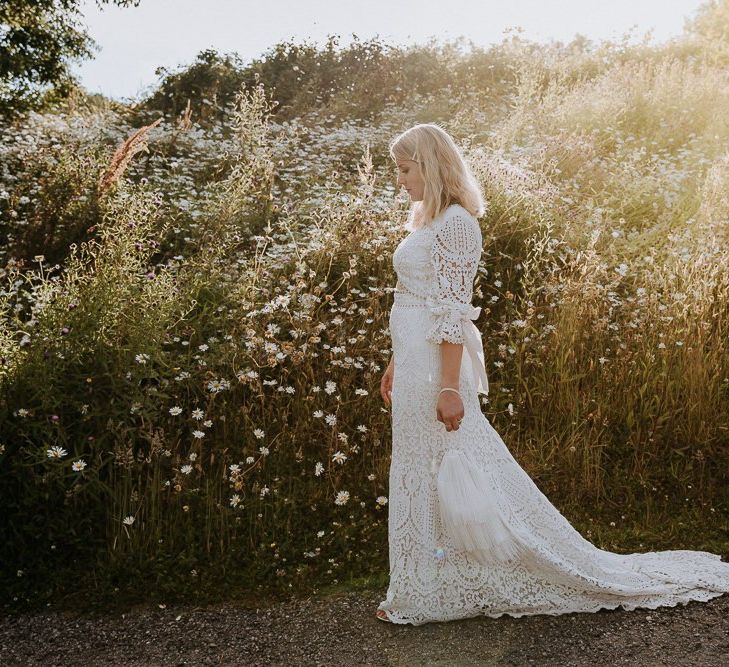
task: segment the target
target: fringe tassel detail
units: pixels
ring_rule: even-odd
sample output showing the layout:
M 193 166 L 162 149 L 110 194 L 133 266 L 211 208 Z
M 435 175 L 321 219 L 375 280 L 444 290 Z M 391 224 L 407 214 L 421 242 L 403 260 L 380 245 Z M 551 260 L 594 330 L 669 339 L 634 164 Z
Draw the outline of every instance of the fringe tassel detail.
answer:
M 482 564 L 518 559 L 527 548 L 516 533 L 516 527 L 501 513 L 497 502 L 498 492 L 492 479 L 482 470 L 467 459 L 466 455 L 457 450 L 449 450 L 444 455 L 438 472 L 437 483 L 441 519 L 445 529 L 453 541 L 456 548 L 467 552 Z

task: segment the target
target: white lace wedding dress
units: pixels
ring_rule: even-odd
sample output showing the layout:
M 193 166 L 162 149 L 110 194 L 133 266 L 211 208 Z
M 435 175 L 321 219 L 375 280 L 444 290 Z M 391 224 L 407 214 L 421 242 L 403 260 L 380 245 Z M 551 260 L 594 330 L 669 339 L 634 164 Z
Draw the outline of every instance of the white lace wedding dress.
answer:
M 473 283 L 483 246 L 478 220 L 456 203 L 440 214 L 428 227 L 411 231 L 396 248 L 392 260 L 398 278 L 389 322 L 394 360 L 394 380 L 392 394 L 392 456 L 389 480 L 389 585 L 385 600 L 378 605 L 394 623 L 418 625 L 483 615 L 491 617 L 592 612 L 602 609 L 671 606 L 691 600 L 706 601 L 729 591 L 729 564 L 710 552 L 684 550 L 623 554 L 600 550 L 580 535 L 520 467 L 480 409 L 479 393 L 489 393 L 481 337 L 474 322 L 481 310 L 471 306 Z M 440 340 L 464 344 L 459 386 L 466 415 L 457 430 L 448 432 L 435 416 L 440 383 Z

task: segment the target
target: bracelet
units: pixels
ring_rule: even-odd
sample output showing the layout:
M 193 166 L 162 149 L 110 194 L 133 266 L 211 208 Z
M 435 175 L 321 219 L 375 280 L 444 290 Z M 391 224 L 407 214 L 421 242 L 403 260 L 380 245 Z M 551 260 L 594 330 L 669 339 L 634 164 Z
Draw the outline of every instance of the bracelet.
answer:
M 444 391 L 453 391 L 459 395 L 460 396 L 461 396 L 460 392 L 456 389 L 454 388 L 446 387 L 442 389 L 441 389 L 439 393 L 439 395 Z

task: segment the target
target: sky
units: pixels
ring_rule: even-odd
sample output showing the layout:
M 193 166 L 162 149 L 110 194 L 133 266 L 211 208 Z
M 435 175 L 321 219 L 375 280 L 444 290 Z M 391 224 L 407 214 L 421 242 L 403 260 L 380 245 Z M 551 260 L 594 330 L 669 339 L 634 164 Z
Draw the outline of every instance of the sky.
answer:
M 213 48 L 222 54 L 237 53 L 246 64 L 280 41 L 325 45 L 328 35 L 338 35 L 340 48 L 352 42 L 355 34 L 360 42 L 375 38 L 384 43 L 403 46 L 435 40 L 442 43 L 462 36 L 483 48 L 499 43 L 517 27 L 525 39 L 542 42 L 553 40 L 568 42 L 578 33 L 596 42 L 604 40 L 619 41 L 628 33 L 630 42 L 640 42 L 650 30 L 653 44 L 682 34 L 686 19 L 691 18 L 704 0 L 504 0 L 418 0 L 205 0 L 141 0 L 138 7 L 119 8 L 110 4 L 99 10 L 94 0 L 83 0 L 81 22 L 99 47 L 93 59 L 71 65 L 71 69 L 88 91 L 121 100 L 138 99 L 157 85 L 156 68 L 162 66 L 170 70 L 193 63 L 200 51 Z

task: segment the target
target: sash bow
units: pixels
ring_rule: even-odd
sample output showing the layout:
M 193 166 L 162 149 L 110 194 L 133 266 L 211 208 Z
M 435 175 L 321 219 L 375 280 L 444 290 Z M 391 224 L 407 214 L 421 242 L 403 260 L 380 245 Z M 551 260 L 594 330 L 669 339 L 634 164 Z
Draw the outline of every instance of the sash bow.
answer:
M 472 306 L 471 304 L 435 302 L 430 298 L 430 311 L 438 317 L 448 315 L 458 320 L 463 321 L 464 345 L 470 357 L 474 382 L 478 393 L 488 394 L 489 389 L 483 347 L 482 336 L 478 328 L 473 321 L 478 318 L 481 312 L 481 308 Z

